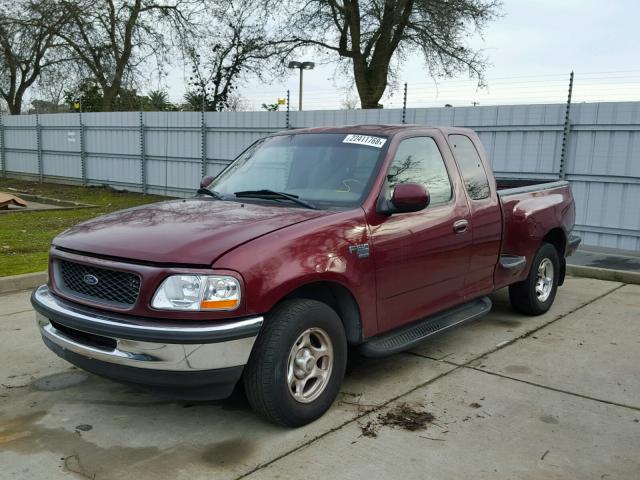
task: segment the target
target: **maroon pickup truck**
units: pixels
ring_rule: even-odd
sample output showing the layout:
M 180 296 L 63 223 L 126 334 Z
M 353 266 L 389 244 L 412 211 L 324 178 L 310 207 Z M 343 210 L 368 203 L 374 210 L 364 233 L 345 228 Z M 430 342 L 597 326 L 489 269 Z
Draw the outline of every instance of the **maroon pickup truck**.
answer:
M 56 354 L 85 370 L 158 393 L 192 401 L 227 397 L 240 382 L 253 408 L 275 423 L 298 427 L 320 417 L 337 397 L 344 375 L 348 350 L 376 358 L 405 350 L 432 336 L 488 313 L 492 305 L 487 295 L 508 285 L 512 307 L 526 315 L 540 315 L 550 308 L 565 274 L 565 258 L 576 249 L 581 239 L 571 234 L 576 214 L 571 189 L 565 180 L 542 183 L 520 181 L 496 182 L 477 135 L 469 129 L 408 126 L 363 125 L 284 131 L 257 141 L 215 178 L 205 176 L 195 198 L 168 201 L 129 209 L 85 222 L 57 236 L 51 246 L 48 283 L 33 291 L 32 300 L 43 341 Z

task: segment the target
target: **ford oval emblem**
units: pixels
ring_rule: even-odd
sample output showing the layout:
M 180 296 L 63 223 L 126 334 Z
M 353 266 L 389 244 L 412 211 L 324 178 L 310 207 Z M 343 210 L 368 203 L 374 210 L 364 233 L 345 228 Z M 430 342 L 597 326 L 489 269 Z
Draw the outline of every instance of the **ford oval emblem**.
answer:
M 83 278 L 83 280 L 86 284 L 91 285 L 96 285 L 99 283 L 99 279 L 94 275 L 90 274 L 85 274 Z

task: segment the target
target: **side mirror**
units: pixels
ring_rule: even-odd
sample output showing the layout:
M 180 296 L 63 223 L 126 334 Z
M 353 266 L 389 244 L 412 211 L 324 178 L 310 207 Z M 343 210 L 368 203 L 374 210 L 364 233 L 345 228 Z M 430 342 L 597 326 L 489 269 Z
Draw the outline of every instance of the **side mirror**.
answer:
M 393 192 L 391 199 L 385 201 L 380 204 L 378 209 L 379 213 L 388 214 L 414 212 L 422 210 L 428 206 L 430 201 L 429 195 L 426 188 L 422 185 L 414 183 L 404 183 L 396 186 Z
M 215 177 L 210 175 L 209 175 L 202 177 L 200 184 L 200 188 L 207 188 L 213 181 Z

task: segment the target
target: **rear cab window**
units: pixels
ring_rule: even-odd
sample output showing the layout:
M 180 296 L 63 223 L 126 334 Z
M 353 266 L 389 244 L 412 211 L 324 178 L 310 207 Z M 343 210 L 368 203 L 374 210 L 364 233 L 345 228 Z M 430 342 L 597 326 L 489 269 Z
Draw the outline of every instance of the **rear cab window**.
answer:
M 393 160 L 387 174 L 387 180 L 391 193 L 398 184 L 407 183 L 415 183 L 425 185 L 430 197 L 430 206 L 446 203 L 452 198 L 452 188 L 448 173 L 442 156 L 434 139 L 430 137 L 413 137 L 401 141 L 397 149 Z
M 473 143 L 469 137 L 459 134 L 451 134 L 449 137 L 449 142 L 461 172 L 465 187 L 469 196 L 473 200 L 481 200 L 490 197 L 490 190 L 488 178 L 480 157 Z

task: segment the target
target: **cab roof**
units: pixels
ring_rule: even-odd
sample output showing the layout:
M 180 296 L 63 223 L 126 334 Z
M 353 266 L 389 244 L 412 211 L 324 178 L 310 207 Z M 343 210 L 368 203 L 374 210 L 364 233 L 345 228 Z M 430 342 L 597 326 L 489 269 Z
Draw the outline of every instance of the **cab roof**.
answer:
M 452 127 L 442 127 L 425 125 L 405 124 L 358 124 L 354 125 L 350 125 L 326 127 L 316 127 L 292 129 L 277 132 L 273 135 L 280 135 L 304 133 L 346 133 L 386 136 L 392 136 L 399 133 L 415 130 L 425 131 L 426 130 L 438 130 L 443 132 L 449 132 L 453 130 L 459 131 L 464 129 Z

